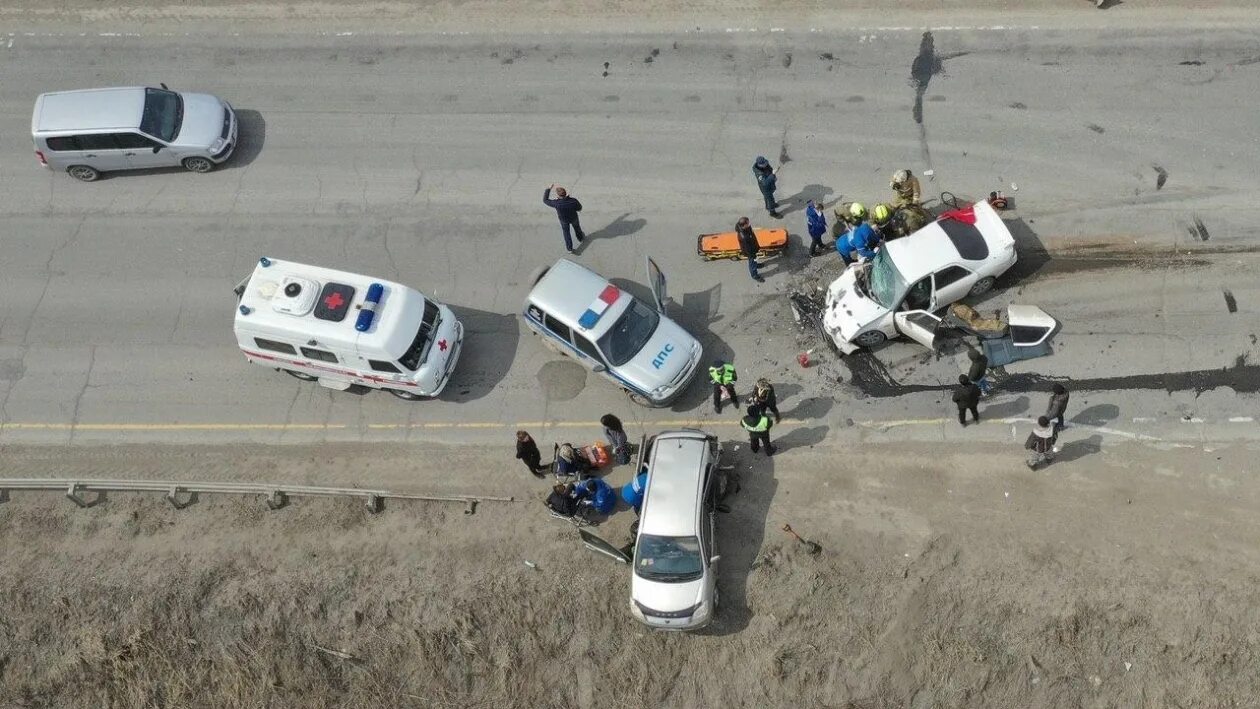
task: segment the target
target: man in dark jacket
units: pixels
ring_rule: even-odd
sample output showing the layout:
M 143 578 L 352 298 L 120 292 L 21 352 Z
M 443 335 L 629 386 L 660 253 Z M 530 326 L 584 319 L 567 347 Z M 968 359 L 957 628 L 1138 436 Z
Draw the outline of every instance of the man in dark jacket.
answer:
M 1061 384 L 1054 384 L 1052 388 L 1052 395 L 1049 402 L 1046 414 L 1047 417 L 1055 420 L 1055 431 L 1062 430 L 1065 425 L 1064 418 L 1070 395 L 1067 389 Z
M 953 392 L 952 399 L 957 408 L 960 425 L 966 426 L 966 412 L 970 411 L 976 423 L 979 423 L 978 405 L 981 393 L 979 388 L 971 381 L 967 375 L 959 375 L 959 385 Z
M 541 464 L 541 453 L 534 439 L 524 430 L 517 430 L 516 435 L 516 458 L 522 461 L 535 477 L 544 477 L 543 468 Z
M 741 427 L 748 432 L 749 436 L 751 449 L 755 455 L 764 444 L 767 457 L 773 456 L 775 449 L 770 442 L 769 431 L 772 425 L 770 418 L 757 406 L 749 406 L 746 410 L 746 414 L 741 420 Z
M 580 245 L 584 241 L 585 235 L 581 227 L 578 214 L 582 209 L 582 205 L 576 198 L 569 196 L 566 190 L 562 187 L 557 187 L 553 184 L 544 191 L 544 204 L 556 210 L 561 226 L 566 248 L 570 254 L 574 253 L 574 249 L 571 239 L 571 228 L 576 237 L 577 241 Z M 553 188 L 556 192 L 557 198 L 552 200 L 550 195 Z
M 754 231 L 750 224 L 750 220 L 746 217 L 741 217 L 736 224 L 736 232 L 741 253 L 747 258 L 750 277 L 759 282 L 764 282 L 764 278 L 759 275 L 758 270 L 759 265 L 755 259 L 760 248 Z
M 988 362 L 987 358 L 982 352 L 973 349 L 969 351 L 970 367 L 968 373 L 968 377 L 980 390 L 983 395 L 987 396 L 991 390 L 991 386 L 987 380 Z
M 763 156 L 758 156 L 753 167 L 753 173 L 763 197 L 766 209 L 771 217 L 781 218 L 781 214 L 776 211 L 778 206 L 774 194 L 777 187 L 777 179 L 775 171 L 767 159 Z

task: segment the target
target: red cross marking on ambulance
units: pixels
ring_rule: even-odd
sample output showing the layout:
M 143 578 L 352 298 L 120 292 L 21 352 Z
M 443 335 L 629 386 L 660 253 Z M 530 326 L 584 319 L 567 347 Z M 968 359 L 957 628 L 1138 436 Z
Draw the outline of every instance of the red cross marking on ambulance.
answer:
M 447 348 L 448 344 L 446 339 L 441 339 L 437 343 L 441 352 L 445 352 Z
M 340 292 L 334 292 L 324 299 L 325 305 L 331 310 L 338 310 L 344 302 L 344 299 Z

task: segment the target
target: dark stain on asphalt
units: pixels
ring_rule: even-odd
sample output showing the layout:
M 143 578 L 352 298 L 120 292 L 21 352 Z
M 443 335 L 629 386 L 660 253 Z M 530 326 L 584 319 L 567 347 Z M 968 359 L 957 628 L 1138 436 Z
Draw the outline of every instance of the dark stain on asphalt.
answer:
M 1157 174 L 1156 189 L 1159 190 L 1166 184 L 1169 174 L 1161 165 L 1151 165 Z
M 779 165 L 780 167 L 792 161 L 790 156 L 789 156 L 787 144 L 787 137 L 788 129 L 785 127 L 782 134 L 781 141 L 781 145 L 779 157 Z
M 606 61 L 603 64 L 604 70 L 602 74 L 603 77 L 607 77 L 609 75 L 609 71 L 610 63 Z
M 782 63 L 785 68 L 790 68 L 792 63 L 793 59 L 791 52 L 786 52 L 782 59 Z
M 652 56 L 647 56 L 649 57 L 644 58 L 643 62 L 648 64 L 653 63 L 654 59 Z
M 859 95 L 854 95 L 848 97 L 845 99 L 847 103 L 857 103 L 864 102 L 864 97 Z
M 1246 66 L 1254 64 L 1260 63 L 1260 55 L 1256 55 L 1241 60 L 1235 63 L 1235 66 Z
M 1090 130 L 1096 133 L 1101 134 L 1105 133 L 1105 128 L 1096 124 L 1090 123 L 1086 127 Z
M 659 56 L 660 52 L 660 48 L 653 48 L 650 53 L 652 57 L 656 57 Z
M 1179 62 L 1179 66 L 1200 66 L 1204 64 L 1204 62 L 1200 60 L 1188 60 Z
M 947 100 L 945 96 L 939 95 L 928 96 L 927 99 L 928 102 L 944 102 Z
M 1203 222 L 1196 214 L 1192 219 L 1194 225 L 1186 228 L 1191 237 L 1207 243 L 1211 237 Z
M 912 84 L 915 89 L 915 100 L 913 110 L 914 119 L 916 123 L 923 124 L 923 99 L 932 77 L 942 70 L 942 60 L 936 55 L 933 34 L 929 31 L 925 31 L 922 36 L 919 51 L 912 62 L 911 73 Z
M 1237 312 L 1237 303 L 1235 297 L 1229 289 L 1223 289 L 1223 295 L 1227 308 L 1228 312 L 1232 314 Z
M 828 52 L 824 52 L 819 55 L 820 60 L 829 61 L 833 61 L 835 58 L 833 53 Z
M 1008 105 L 1011 108 L 1021 110 L 1026 110 L 1027 106 L 1021 102 L 1014 102 Z
M 1246 355 L 1239 355 L 1231 367 L 1192 371 L 1079 379 L 1054 377 L 1033 373 L 1020 373 L 1002 379 L 1000 386 L 1003 392 L 1019 393 L 1046 392 L 1053 383 L 1064 383 L 1073 391 L 1163 390 L 1169 393 L 1180 391 L 1193 391 L 1196 395 L 1220 387 L 1228 387 L 1239 393 L 1260 393 L 1260 365 L 1248 364 Z M 903 385 L 893 379 L 883 362 L 870 352 L 861 351 L 841 358 L 850 371 L 850 383 L 859 390 L 861 397 L 888 398 L 917 393 L 951 391 L 955 385 Z

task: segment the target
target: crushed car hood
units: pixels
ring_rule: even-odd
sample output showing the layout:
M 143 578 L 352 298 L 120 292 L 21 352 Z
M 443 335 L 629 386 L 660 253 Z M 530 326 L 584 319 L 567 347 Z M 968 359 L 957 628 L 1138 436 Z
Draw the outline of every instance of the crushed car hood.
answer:
M 865 327 L 887 313 L 887 308 L 857 292 L 855 281 L 858 267 L 850 267 L 830 285 L 827 292 L 823 317 L 823 327 L 838 342 L 848 342 Z

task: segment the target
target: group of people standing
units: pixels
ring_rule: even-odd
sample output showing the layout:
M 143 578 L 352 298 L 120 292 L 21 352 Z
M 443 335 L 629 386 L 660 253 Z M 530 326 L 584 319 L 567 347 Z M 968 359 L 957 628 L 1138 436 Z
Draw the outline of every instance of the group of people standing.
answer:
M 1057 450 L 1056 446 L 1058 433 L 1065 428 L 1065 415 L 1071 394 L 1062 383 L 1054 383 L 1051 388 L 1051 395 L 1044 415 L 1038 417 L 1034 428 L 1025 442 L 1025 448 L 1031 452 L 1027 464 L 1032 468 L 1051 462 Z M 956 407 L 959 424 L 964 427 L 968 425 L 967 416 L 969 412 L 975 424 L 980 422 L 979 404 L 982 397 L 991 395 L 992 387 L 988 380 L 988 358 L 982 353 L 973 349 L 969 353 L 970 366 L 967 374 L 960 374 L 951 398 Z
M 749 436 L 751 450 L 755 454 L 764 448 L 767 457 L 772 456 L 776 450 L 770 440 L 770 428 L 781 421 L 775 390 L 767 379 L 763 378 L 757 381 L 740 423 Z M 713 391 L 713 407 L 716 414 L 721 414 L 724 401 L 728 400 L 738 408 L 738 400 L 734 384 L 738 377 L 734 365 L 721 359 L 715 359 L 708 371 Z M 769 419 L 772 413 L 775 420 Z

